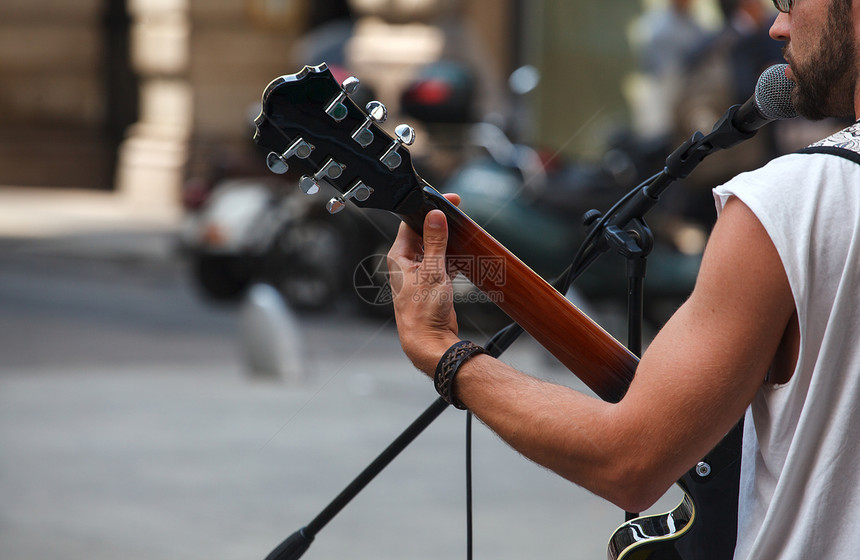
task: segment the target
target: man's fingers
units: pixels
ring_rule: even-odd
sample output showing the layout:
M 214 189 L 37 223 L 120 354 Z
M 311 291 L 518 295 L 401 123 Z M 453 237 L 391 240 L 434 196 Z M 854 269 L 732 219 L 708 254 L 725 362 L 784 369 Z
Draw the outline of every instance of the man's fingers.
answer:
M 421 237 L 412 228 L 401 222 L 399 226 L 398 234 L 393 242 L 388 254 L 389 258 L 405 257 L 411 260 L 415 258 L 415 256 L 421 252 Z
M 400 256 L 406 256 L 411 259 L 421 251 L 422 243 L 422 238 L 411 227 L 407 226 L 405 222 L 400 222 L 398 233 L 389 252 L 389 257 Z M 442 195 L 456 206 L 460 204 L 461 196 L 453 192 Z M 427 225 L 425 216 L 425 227 Z M 437 213 L 442 214 L 438 210 Z
M 417 233 L 404 223 L 400 224 L 398 233 L 387 255 L 387 262 L 390 273 L 399 268 L 396 262 L 401 259 L 412 261 L 419 257 L 424 262 L 423 267 L 443 271 L 447 268 L 444 266 L 448 237 L 447 221 L 443 213 L 439 210 L 433 210 L 425 216 L 423 228 L 423 236 Z M 460 196 L 454 193 L 450 193 L 443 195 L 453 204 L 457 206 L 460 202 Z
M 441 210 L 431 210 L 425 218 L 423 231 L 424 249 L 424 259 L 443 259 L 439 262 L 444 262 L 448 238 L 447 221 Z

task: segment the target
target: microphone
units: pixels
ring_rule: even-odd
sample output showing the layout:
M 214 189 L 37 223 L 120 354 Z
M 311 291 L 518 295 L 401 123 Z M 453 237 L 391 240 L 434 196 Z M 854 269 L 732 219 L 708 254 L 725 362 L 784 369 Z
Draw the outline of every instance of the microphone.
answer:
M 647 198 L 656 202 L 662 192 L 675 180 L 686 178 L 703 159 L 716 151 L 730 148 L 753 137 L 761 127 L 775 120 L 795 118 L 798 114 L 791 101 L 791 91 L 797 85 L 786 77 L 787 63 L 772 66 L 763 72 L 757 82 L 754 95 L 743 104 L 730 107 L 707 136 L 697 131 L 693 137 L 678 148 L 667 158 L 664 170 L 660 175 L 642 189 L 643 199 Z M 635 208 L 618 213 L 622 224 L 632 216 L 639 216 L 640 209 Z
M 778 64 L 770 67 L 762 73 L 757 82 L 754 95 L 737 109 L 731 118 L 731 124 L 739 131 L 743 133 L 752 133 L 771 121 L 794 118 L 798 115 L 791 102 L 791 92 L 796 84 L 787 78 L 786 71 L 788 64 Z

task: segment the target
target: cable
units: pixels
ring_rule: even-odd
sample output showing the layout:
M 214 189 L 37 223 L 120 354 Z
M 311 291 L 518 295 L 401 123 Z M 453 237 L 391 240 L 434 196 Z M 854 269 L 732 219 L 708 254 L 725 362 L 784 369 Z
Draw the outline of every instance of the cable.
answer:
M 595 242 L 596 237 L 621 206 L 633 197 L 642 189 L 653 182 L 661 173 L 657 173 L 644 181 L 630 191 L 601 216 L 595 226 L 591 227 L 570 264 L 551 285 L 564 295 L 573 283 L 599 255 L 595 250 L 597 246 Z M 472 413 L 467 410 L 466 419 L 465 465 L 466 471 L 466 528 L 467 560 L 473 560 L 473 505 L 472 482 Z M 494 334 L 485 345 L 487 352 L 496 359 L 525 331 L 516 323 L 511 323 Z
M 472 560 L 473 556 L 473 510 L 472 487 L 472 420 L 473 416 L 471 412 L 467 412 L 466 417 L 466 443 L 465 456 L 466 472 L 466 524 L 467 560 Z

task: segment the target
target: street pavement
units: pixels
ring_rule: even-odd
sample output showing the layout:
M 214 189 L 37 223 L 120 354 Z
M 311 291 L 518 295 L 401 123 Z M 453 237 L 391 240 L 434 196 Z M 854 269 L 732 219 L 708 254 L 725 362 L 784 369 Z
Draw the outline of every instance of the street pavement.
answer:
M 69 208 L 52 208 L 51 193 L 0 188 L 0 283 L 0 558 L 5 560 L 80 559 L 262 559 L 284 538 L 313 519 L 364 467 L 435 400 L 432 383 L 414 370 L 400 351 L 393 322 L 341 310 L 315 315 L 288 314 L 289 347 L 301 353 L 301 374 L 288 378 L 251 373 L 243 331 L 243 309 L 212 308 L 190 294 L 172 244 L 177 216 L 152 212 L 139 216 L 104 197 L 66 195 Z M 304 558 L 431 559 L 466 557 L 464 412 L 448 409 L 320 532 Z M 623 512 L 519 456 L 476 421 L 473 426 L 474 558 L 529 558 L 604 559 L 606 540 L 623 519 Z M 505 360 L 535 375 L 581 388 L 580 383 L 531 340 L 521 340 L 505 356 Z M 99 312 L 83 321 L 72 312 L 90 297 L 84 282 L 90 282 L 105 299 Z M 54 266 L 81 282 L 73 285 Z M 470 333 L 480 342 L 486 333 Z M 68 315 L 51 311 L 61 305 Z M 673 505 L 674 494 L 661 507 Z

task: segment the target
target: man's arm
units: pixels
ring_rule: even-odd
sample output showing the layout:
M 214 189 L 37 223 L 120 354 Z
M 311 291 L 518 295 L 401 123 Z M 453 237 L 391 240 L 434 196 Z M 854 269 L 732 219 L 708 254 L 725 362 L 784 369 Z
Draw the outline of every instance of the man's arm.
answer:
M 753 213 L 738 199 L 729 200 L 711 236 L 693 294 L 662 329 L 644 354 L 629 390 L 620 403 L 611 404 L 564 387 L 537 380 L 485 355 L 468 360 L 455 379 L 455 395 L 480 419 L 519 452 L 629 511 L 645 511 L 685 472 L 706 454 L 739 419 L 766 375 L 795 306 L 781 261 L 768 235 Z M 438 285 L 428 286 L 415 274 L 396 286 L 395 307 L 403 349 L 419 368 L 430 374 L 444 349 L 457 339 L 455 327 L 451 329 L 452 311 L 445 302 L 430 300 L 416 302 L 416 295 L 447 286 L 449 279 L 439 279 Z M 394 245 L 389 259 L 403 268 L 420 250 L 420 244 L 406 235 Z M 424 260 L 438 258 L 448 232 L 444 227 L 425 229 Z

